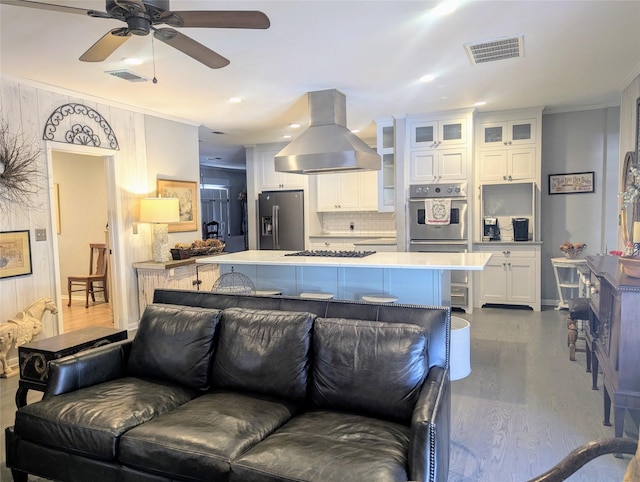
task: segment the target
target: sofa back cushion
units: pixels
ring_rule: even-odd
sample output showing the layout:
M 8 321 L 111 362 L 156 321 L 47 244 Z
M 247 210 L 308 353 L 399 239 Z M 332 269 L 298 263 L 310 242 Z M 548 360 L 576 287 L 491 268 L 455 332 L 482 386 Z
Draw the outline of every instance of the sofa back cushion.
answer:
M 311 333 L 314 317 L 311 313 L 262 310 L 247 308 L 229 308 L 224 310 L 219 330 L 219 338 L 212 370 L 212 383 L 218 388 L 236 389 L 275 396 L 299 402 L 305 401 L 307 394 Z
M 198 390 L 205 390 L 209 388 L 210 382 L 209 378 L 214 336 L 221 314 L 221 310 L 169 305 L 152 304 L 147 306 L 140 321 L 138 329 L 132 344 L 127 368 L 130 375 L 165 380 Z
M 427 339 L 426 333 L 418 326 L 407 324 L 331 318 L 318 318 L 314 324 L 312 366 L 312 386 L 311 395 L 313 405 L 320 408 L 328 408 L 356 412 L 408 423 L 428 370 Z

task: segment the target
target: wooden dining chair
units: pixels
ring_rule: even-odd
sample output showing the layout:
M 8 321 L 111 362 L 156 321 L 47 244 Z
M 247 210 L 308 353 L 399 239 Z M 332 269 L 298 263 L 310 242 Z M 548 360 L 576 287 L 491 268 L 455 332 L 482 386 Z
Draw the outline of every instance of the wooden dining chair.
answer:
M 209 222 L 203 223 L 203 239 L 207 239 L 211 238 L 220 239 L 219 228 L 219 223 L 216 221 Z
M 88 308 L 89 295 L 91 295 L 92 301 L 95 302 L 95 293 L 99 292 L 103 292 L 105 302 L 108 302 L 108 285 L 107 278 L 108 264 L 107 249 L 106 244 L 100 244 L 90 243 L 90 250 L 89 275 L 76 275 L 68 277 L 68 293 L 69 297 L 68 306 L 71 306 L 71 302 L 72 292 L 85 291 L 85 308 Z M 79 287 L 74 290 L 73 287 Z

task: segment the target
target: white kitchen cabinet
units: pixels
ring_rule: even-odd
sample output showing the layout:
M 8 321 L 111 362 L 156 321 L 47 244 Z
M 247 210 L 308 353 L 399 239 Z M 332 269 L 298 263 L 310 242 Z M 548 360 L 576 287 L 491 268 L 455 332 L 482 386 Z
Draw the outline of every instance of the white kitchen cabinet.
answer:
M 478 170 L 480 182 L 509 182 L 527 180 L 535 180 L 537 177 L 538 166 L 535 146 L 526 148 L 480 149 L 478 157 Z
M 413 183 L 430 183 L 465 180 L 467 177 L 467 148 L 459 148 L 457 149 L 426 149 L 412 150 L 410 156 L 410 181 Z
M 281 149 L 263 150 L 257 152 L 256 173 L 256 180 L 258 184 L 258 191 L 273 190 L 296 189 L 302 189 L 306 187 L 307 180 L 305 175 L 279 172 L 275 170 L 274 158 Z
M 467 142 L 467 118 L 455 118 L 457 119 L 437 120 L 427 120 L 423 121 L 417 120 L 410 122 L 408 131 L 410 136 L 409 145 L 411 149 L 418 148 L 429 148 L 431 149 L 459 145 L 465 145 Z
M 395 134 L 394 119 L 390 117 L 376 120 L 377 128 L 377 151 L 381 158 L 382 163 L 381 170 L 377 175 L 378 179 L 378 211 L 383 212 L 393 212 L 395 209 L 395 173 L 396 169 L 395 146 Z
M 488 252 L 493 255 L 484 270 L 476 273 L 477 279 L 477 286 L 478 306 L 482 307 L 485 304 L 529 305 L 534 311 L 540 311 L 540 245 L 530 245 L 521 247 L 514 244 L 500 244 L 499 246 L 481 245 L 476 246 L 476 252 Z
M 478 140 L 480 148 L 487 148 L 524 145 L 535 145 L 537 138 L 537 118 L 524 119 L 495 122 L 481 122 L 479 125 L 479 136 Z
M 378 171 L 362 171 L 364 172 L 321 174 L 316 176 L 317 212 L 364 211 L 377 211 L 378 205 L 377 187 Z
M 355 249 L 352 238 L 337 238 L 333 237 L 329 238 L 325 237 L 317 237 L 309 236 L 309 245 L 311 250 L 353 250 Z

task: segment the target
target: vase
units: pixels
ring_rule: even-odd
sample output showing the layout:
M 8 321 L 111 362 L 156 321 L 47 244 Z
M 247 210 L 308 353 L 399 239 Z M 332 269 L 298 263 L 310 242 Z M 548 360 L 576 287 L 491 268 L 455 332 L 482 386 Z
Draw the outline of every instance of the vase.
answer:
M 635 278 L 640 278 L 640 256 L 620 256 L 618 259 L 623 271 L 627 276 Z

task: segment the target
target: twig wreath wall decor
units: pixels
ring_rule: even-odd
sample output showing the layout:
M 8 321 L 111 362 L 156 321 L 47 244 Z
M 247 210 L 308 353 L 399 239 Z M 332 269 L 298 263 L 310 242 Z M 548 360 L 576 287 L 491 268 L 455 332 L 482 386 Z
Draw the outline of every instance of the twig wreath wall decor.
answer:
M 22 134 L 15 134 L 10 131 L 7 123 L 0 116 L 0 214 L 7 212 L 11 206 L 17 205 L 23 208 L 33 207 L 33 196 L 40 191 L 42 174 L 38 168 L 38 161 L 40 154 L 40 149 L 27 142 Z

